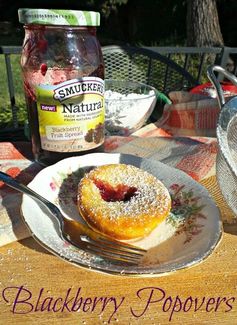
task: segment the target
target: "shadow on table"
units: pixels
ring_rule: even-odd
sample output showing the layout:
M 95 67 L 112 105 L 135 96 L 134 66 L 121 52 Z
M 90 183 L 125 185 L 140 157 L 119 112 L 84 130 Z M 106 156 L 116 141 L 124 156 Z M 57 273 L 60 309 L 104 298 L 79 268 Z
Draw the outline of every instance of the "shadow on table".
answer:
M 230 223 L 223 223 L 223 228 L 225 233 L 228 233 L 232 235 L 236 235 L 237 237 L 237 220 L 235 217 L 235 221 L 234 219 L 233 223 L 229 224 Z
M 33 158 L 31 142 L 21 141 L 17 142 L 14 142 L 12 143 L 13 145 L 16 149 L 25 159 L 33 161 L 34 158 Z
M 30 238 L 26 238 L 19 241 L 19 242 L 21 245 L 31 249 L 40 253 L 50 254 L 48 255 L 52 254 L 48 251 L 41 245 L 32 237 L 28 237 Z

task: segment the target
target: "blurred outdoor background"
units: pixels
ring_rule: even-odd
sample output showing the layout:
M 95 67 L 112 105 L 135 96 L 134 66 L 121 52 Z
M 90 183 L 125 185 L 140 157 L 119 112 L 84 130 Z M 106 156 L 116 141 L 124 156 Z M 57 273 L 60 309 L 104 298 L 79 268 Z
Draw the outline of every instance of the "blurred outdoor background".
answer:
M 148 0 L 144 1 L 140 0 L 86 0 L 82 1 L 68 0 L 59 0 L 55 1 L 51 0 L 0 0 L 0 46 L 9 46 L 22 45 L 24 34 L 23 26 L 18 21 L 18 8 L 41 8 L 87 10 L 99 11 L 101 14 L 101 25 L 97 30 L 98 37 L 102 46 L 112 44 L 130 44 L 138 46 L 163 46 L 182 47 L 186 46 L 201 47 L 209 47 L 222 46 L 237 47 L 237 30 L 236 26 L 237 8 L 237 0 Z M 0 128 L 7 125 L 11 119 L 11 111 L 7 94 L 6 70 L 4 62 L 4 56 L 0 54 L 0 73 L 1 77 L 0 90 L 1 101 L 0 106 Z M 23 123 L 26 118 L 26 111 L 21 76 L 19 55 L 12 55 L 12 63 L 14 74 L 14 82 L 17 106 L 19 107 L 18 120 Z
M 203 7 L 204 25 L 212 22 L 216 15 L 213 6 L 216 6 L 219 19 L 220 30 L 223 37 L 223 41 L 226 46 L 236 46 L 237 40 L 236 18 L 237 10 L 237 0 L 145 0 L 86 0 L 82 1 L 68 0 L 59 0 L 55 1 L 51 0 L 0 0 L 0 45 L 18 45 L 22 43 L 23 33 L 23 28 L 18 22 L 17 10 L 21 7 L 32 8 L 62 8 L 78 10 L 93 10 L 101 12 L 101 26 L 98 30 L 98 35 L 102 45 L 114 43 L 129 43 L 138 45 L 175 46 L 183 46 L 188 45 L 196 46 L 195 40 L 190 44 L 191 37 L 188 38 L 190 32 L 195 24 L 195 19 L 198 19 L 195 6 Z M 211 45 L 220 45 L 216 43 Z M 217 27 L 213 26 L 213 30 Z

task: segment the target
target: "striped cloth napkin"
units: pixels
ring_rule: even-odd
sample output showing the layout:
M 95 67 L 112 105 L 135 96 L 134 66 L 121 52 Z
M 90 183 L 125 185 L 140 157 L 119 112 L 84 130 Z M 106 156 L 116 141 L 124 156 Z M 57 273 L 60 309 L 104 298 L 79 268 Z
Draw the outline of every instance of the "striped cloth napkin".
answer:
M 150 135 L 154 130 L 158 135 L 158 130 L 160 135 L 183 136 L 197 136 L 216 137 L 216 127 L 220 109 L 216 98 L 212 98 L 205 95 L 195 94 L 184 91 L 173 91 L 168 95 L 172 102 L 171 104 L 165 104 L 162 116 L 157 122 L 149 125 L 145 128 L 138 130 L 134 135 L 144 136 L 145 129 Z

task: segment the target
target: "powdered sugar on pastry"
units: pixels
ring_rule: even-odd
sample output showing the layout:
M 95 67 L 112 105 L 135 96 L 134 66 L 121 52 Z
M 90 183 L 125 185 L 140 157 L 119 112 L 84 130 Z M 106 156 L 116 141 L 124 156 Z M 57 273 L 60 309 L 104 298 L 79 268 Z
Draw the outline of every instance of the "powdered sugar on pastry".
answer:
M 79 186 L 78 206 L 83 218 L 87 221 L 89 225 L 104 233 L 118 239 L 128 239 L 142 237 L 151 232 L 168 214 L 170 210 L 171 202 L 169 193 L 165 186 L 157 179 L 152 175 L 145 171 L 134 166 L 122 164 L 114 164 L 101 166 L 93 170 L 82 179 Z

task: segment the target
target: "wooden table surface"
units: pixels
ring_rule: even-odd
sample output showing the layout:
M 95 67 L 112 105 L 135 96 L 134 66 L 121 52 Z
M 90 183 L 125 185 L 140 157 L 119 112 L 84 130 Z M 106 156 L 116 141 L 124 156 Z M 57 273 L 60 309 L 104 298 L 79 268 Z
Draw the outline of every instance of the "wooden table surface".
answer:
M 76 267 L 49 253 L 30 238 L 4 246 L 0 250 L 0 264 L 1 268 L 0 283 L 1 290 L 0 303 L 0 324 L 68 324 L 72 325 L 85 324 L 160 324 L 237 324 L 237 226 L 229 209 L 225 206 L 216 186 L 215 180 L 203 181 L 216 199 L 225 220 L 223 237 L 219 245 L 209 258 L 198 265 L 165 276 L 149 278 L 131 278 L 123 276 L 112 276 Z

